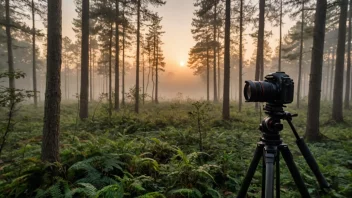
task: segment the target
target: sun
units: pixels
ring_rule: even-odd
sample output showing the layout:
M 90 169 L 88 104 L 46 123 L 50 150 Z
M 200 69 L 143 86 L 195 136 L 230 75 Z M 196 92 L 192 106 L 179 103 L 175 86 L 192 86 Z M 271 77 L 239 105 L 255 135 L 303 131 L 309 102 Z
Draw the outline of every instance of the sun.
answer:
M 185 66 L 185 62 L 184 61 L 180 61 L 179 65 L 181 66 L 179 67 L 184 67 Z

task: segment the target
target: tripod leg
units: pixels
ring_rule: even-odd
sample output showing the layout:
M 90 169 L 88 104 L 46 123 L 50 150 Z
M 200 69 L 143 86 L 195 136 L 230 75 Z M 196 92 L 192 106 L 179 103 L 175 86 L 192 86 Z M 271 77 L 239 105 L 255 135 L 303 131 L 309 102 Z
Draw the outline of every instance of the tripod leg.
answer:
M 266 174 L 266 166 L 264 158 L 263 157 L 262 164 L 262 182 L 261 189 L 262 187 L 261 192 L 261 197 L 264 198 L 265 198 L 265 186 L 266 180 L 265 182 L 266 176 L 265 178 Z
M 313 156 L 304 141 L 303 138 L 299 138 L 301 139 L 297 139 L 296 143 L 305 159 L 310 168 L 314 174 L 321 188 L 329 188 L 330 186 L 323 175 L 322 174 L 319 169 L 319 167 Z
M 259 163 L 260 159 L 263 155 L 263 151 L 264 145 L 260 144 L 257 144 L 257 145 L 254 156 L 251 163 L 246 175 L 244 179 L 241 187 L 239 192 L 237 196 L 237 198 L 245 198 L 251 181 L 254 175 L 256 169 Z
M 293 158 L 292 154 L 289 149 L 287 145 L 284 145 L 280 147 L 280 149 L 282 153 L 282 155 L 291 174 L 297 187 L 302 197 L 306 198 L 310 198 L 309 192 L 308 191 L 300 174 L 293 160 Z
M 274 192 L 273 194 L 274 188 L 274 165 L 276 158 L 276 151 L 277 153 L 276 147 L 269 146 L 265 146 L 264 161 L 265 159 L 265 198 L 273 198 L 274 196 Z
M 307 163 L 317 179 L 318 182 L 321 188 L 330 188 L 330 186 L 322 174 L 319 169 L 319 167 L 313 156 L 304 141 L 303 138 L 300 138 L 291 120 L 289 119 L 287 119 L 287 121 L 297 140 L 296 139 L 296 143 L 305 159 Z
M 280 167 L 279 163 L 280 159 L 280 152 L 277 152 L 276 161 L 276 198 L 280 198 Z

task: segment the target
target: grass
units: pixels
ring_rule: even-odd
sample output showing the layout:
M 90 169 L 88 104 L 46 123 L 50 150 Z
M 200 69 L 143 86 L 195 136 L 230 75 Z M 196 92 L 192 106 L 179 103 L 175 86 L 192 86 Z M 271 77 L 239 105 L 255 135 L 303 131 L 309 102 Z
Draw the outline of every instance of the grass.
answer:
M 44 164 L 40 162 L 41 139 L 43 115 L 43 106 L 34 111 L 31 105 L 23 105 L 17 113 L 15 126 L 9 137 L 3 154 L 0 158 L 0 197 L 144 197 L 235 197 L 250 163 L 257 142 L 262 134 L 257 129 L 262 116 L 254 110 L 253 104 L 245 104 L 242 113 L 237 112 L 237 104 L 233 103 L 231 107 L 231 121 L 221 121 L 221 104 L 211 104 L 204 114 L 204 121 L 201 129 L 203 135 L 203 151 L 199 152 L 199 139 L 197 123 L 194 118 L 192 101 L 173 100 L 156 105 L 148 103 L 143 106 L 139 115 L 132 113 L 133 106 L 129 105 L 117 112 L 109 119 L 106 104 L 99 105 L 92 121 L 92 116 L 84 122 L 77 120 L 77 104 L 73 102 L 63 102 L 61 110 L 60 163 L 52 164 Z M 333 188 L 329 193 L 322 193 L 313 175 L 295 144 L 295 139 L 288 125 L 284 122 L 284 131 L 280 134 L 290 148 L 299 169 L 312 197 L 352 197 L 352 127 L 352 111 L 345 111 L 345 123 L 339 124 L 330 121 L 331 104 L 324 101 L 321 112 L 321 132 L 325 137 L 323 141 L 308 144 L 323 173 Z M 298 192 L 283 160 L 281 160 L 281 197 L 300 197 Z M 300 135 L 304 135 L 307 105 L 304 103 L 301 109 L 294 109 L 292 104 L 286 109 L 291 112 L 300 114 L 293 121 Z M 248 192 L 248 197 L 259 197 L 261 189 L 261 172 L 257 171 Z M 93 102 L 89 105 L 91 113 L 98 104 Z

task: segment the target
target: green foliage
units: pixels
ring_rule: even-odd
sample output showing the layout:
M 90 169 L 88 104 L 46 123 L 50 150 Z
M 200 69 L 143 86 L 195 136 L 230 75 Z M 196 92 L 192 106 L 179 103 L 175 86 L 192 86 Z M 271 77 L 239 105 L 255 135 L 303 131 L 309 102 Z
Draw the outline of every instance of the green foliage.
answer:
M 106 186 L 97 192 L 97 196 L 96 194 L 95 198 L 103 197 L 104 198 L 122 198 L 124 197 L 124 193 L 122 187 L 118 184 L 112 184 L 114 185 L 110 185 Z
M 220 105 L 216 104 L 201 106 L 200 116 L 205 116 L 202 120 L 201 131 L 203 135 L 203 151 L 199 152 L 199 134 L 197 130 L 197 110 L 191 102 L 173 101 L 169 103 L 147 104 L 138 116 L 131 112 L 128 108 L 113 113 L 111 121 L 108 120 L 107 111 L 100 106 L 96 111 L 94 120 L 76 123 L 76 103 L 63 104 L 61 111 L 60 163 L 43 164 L 40 159 L 42 124 L 42 110 L 34 113 L 30 106 L 24 105 L 13 121 L 21 120 L 14 126 L 0 160 L 0 197 L 124 197 L 128 198 L 195 197 L 235 197 L 252 158 L 256 143 L 261 134 L 257 130 L 259 117 L 252 106 L 245 106 L 241 113 L 232 112 L 233 118 L 226 122 L 216 119 L 221 117 Z M 325 195 L 321 192 L 315 178 L 295 144 L 295 140 L 287 124 L 281 135 L 292 151 L 295 161 L 310 192 L 313 197 L 352 197 L 352 191 L 352 160 L 351 127 L 348 123 L 352 122 L 352 113 L 346 110 L 346 124 L 329 123 L 330 104 L 323 103 L 321 132 L 327 137 L 324 141 L 308 144 L 324 175 L 332 186 L 332 190 Z M 299 193 L 285 164 L 281 161 L 281 191 L 283 197 L 299 197 Z M 257 169 L 248 192 L 248 197 L 259 197 L 261 190 L 261 164 Z M 300 116 L 293 120 L 298 132 L 304 131 L 306 118 L 303 110 L 299 110 Z M 98 103 L 93 103 L 90 107 L 94 109 Z M 295 108 L 288 111 L 296 112 Z
M 209 114 L 208 114 L 210 110 L 210 103 L 206 102 L 201 102 L 197 101 L 197 102 L 192 103 L 192 105 L 194 108 L 194 110 L 188 113 L 191 120 L 193 120 L 195 125 L 194 130 L 197 131 L 197 132 L 199 136 L 198 143 L 199 141 L 199 151 L 203 151 L 203 140 L 204 136 L 206 136 L 207 127 L 208 127 L 207 123 L 209 122 Z
M 169 195 L 172 197 L 178 197 L 178 196 L 190 198 L 201 198 L 202 196 L 201 192 L 199 190 L 195 189 L 176 189 L 178 190 L 173 190 L 169 192 Z
M 150 192 L 152 193 L 148 193 L 144 195 L 137 197 L 140 198 L 166 198 L 164 195 L 158 192 Z

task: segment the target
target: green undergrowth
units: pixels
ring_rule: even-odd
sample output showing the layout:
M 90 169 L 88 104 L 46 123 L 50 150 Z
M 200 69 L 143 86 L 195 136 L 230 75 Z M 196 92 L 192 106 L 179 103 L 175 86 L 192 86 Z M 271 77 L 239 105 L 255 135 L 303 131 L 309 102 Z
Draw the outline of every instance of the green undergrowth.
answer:
M 43 110 L 43 106 L 34 111 L 30 105 L 23 105 L 15 118 L 15 127 L 9 136 L 3 153 L 0 157 L 0 197 L 126 197 L 157 198 L 168 197 L 172 198 L 185 197 L 235 197 L 251 161 L 256 144 L 262 134 L 257 130 L 259 122 L 264 116 L 255 110 L 253 104 L 245 104 L 243 111 L 238 113 L 236 103 L 231 104 L 231 121 L 221 121 L 221 104 L 205 104 L 207 109 L 201 112 L 201 127 L 199 128 L 196 118 L 197 114 L 191 102 L 172 101 L 155 105 L 149 103 L 141 107 L 140 115 L 133 114 L 132 105 L 125 107 L 118 112 L 114 112 L 111 118 L 108 117 L 107 104 L 90 103 L 90 118 L 83 122 L 77 118 L 77 103 L 64 102 L 61 109 L 60 162 L 51 164 L 40 161 Z M 295 144 L 295 139 L 287 124 L 283 124 L 285 128 L 281 134 L 284 141 L 288 144 L 309 191 L 313 197 L 352 197 L 352 111 L 345 111 L 345 123 L 339 124 L 330 121 L 331 104 L 323 103 L 321 114 L 321 125 L 322 141 L 307 144 L 332 188 L 330 192 L 324 192 L 320 190 L 313 174 L 310 170 Z M 282 159 L 280 164 L 281 176 L 281 197 L 300 197 L 292 178 Z M 306 104 L 302 108 L 298 110 L 291 105 L 287 108 L 290 112 L 299 114 L 293 121 L 301 136 L 306 128 Z M 260 164 L 248 192 L 248 197 L 259 197 L 261 189 L 261 168 Z M 198 145 L 202 137 L 202 148 Z M 1 116 L 2 121 L 6 118 Z

